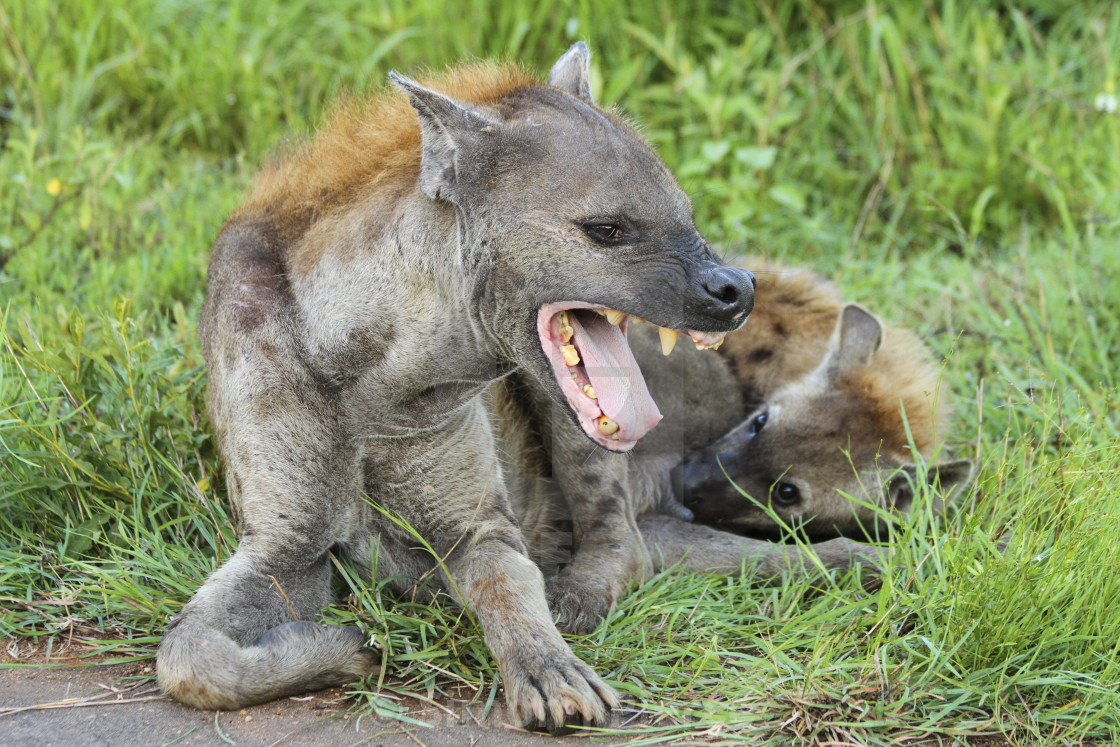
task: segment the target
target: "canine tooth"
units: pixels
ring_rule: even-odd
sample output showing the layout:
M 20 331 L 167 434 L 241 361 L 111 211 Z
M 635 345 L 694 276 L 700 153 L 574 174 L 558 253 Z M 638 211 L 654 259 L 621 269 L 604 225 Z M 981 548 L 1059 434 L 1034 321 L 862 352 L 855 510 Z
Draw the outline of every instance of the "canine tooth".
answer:
M 597 425 L 598 429 L 603 435 L 610 436 L 614 434 L 619 430 L 619 426 L 616 422 L 605 416 L 602 416 L 597 419 Z
M 583 393 L 589 398 L 593 399 L 597 399 L 597 395 L 594 388 L 591 384 L 585 384 L 583 387 Z
M 613 325 L 619 325 L 626 316 L 625 312 L 609 309 L 603 312 L 609 322 Z
M 564 360 L 568 366 L 577 366 L 580 362 L 580 357 L 574 345 L 564 345 L 560 347 Z
M 661 347 L 664 356 L 668 356 L 672 351 L 677 343 L 678 335 L 677 331 L 660 327 L 659 332 Z

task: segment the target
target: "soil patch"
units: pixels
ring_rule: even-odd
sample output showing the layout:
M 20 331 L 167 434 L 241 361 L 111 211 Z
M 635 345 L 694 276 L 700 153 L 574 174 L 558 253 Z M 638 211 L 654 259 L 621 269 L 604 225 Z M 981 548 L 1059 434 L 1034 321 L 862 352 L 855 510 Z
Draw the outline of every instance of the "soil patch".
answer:
M 53 652 L 48 662 L 45 651 L 0 652 L 0 744 L 11 746 L 45 746 L 196 745 L 383 745 L 387 747 L 429 745 L 497 746 L 591 744 L 586 735 L 558 738 L 514 729 L 502 723 L 502 712 L 498 709 L 485 723 L 475 720 L 481 709 L 454 702 L 438 707 L 418 701 L 406 702 L 409 717 L 431 725 L 427 727 L 353 713 L 342 689 L 330 689 L 230 712 L 203 712 L 182 705 L 161 695 L 155 682 L 154 659 L 109 664 L 120 655 L 88 655 L 88 649 L 77 646 Z

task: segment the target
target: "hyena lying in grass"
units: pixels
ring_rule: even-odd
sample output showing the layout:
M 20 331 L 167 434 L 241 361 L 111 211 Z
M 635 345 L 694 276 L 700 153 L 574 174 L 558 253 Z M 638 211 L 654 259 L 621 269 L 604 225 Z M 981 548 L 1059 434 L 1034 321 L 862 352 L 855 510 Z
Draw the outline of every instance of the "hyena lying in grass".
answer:
M 572 653 L 555 626 L 586 631 L 650 564 L 648 546 L 687 545 L 690 527 L 678 518 L 642 537 L 631 497 L 630 450 L 661 418 L 625 340 L 625 315 L 634 314 L 711 347 L 744 323 L 753 305 L 753 275 L 721 264 L 693 225 L 690 201 L 639 135 L 618 116 L 595 106 L 589 91 L 586 47 L 578 43 L 555 64 L 545 86 L 511 67 L 461 67 L 426 85 L 394 75 L 397 92 L 341 107 L 316 138 L 264 171 L 246 204 L 227 221 L 214 246 L 200 332 L 210 377 L 209 406 L 240 526 L 239 549 L 203 585 L 168 627 L 156 658 L 161 687 L 168 695 L 203 709 L 228 709 L 360 678 L 376 664 L 359 630 L 311 622 L 330 600 L 331 550 L 371 572 L 371 544 L 377 553 L 377 577 L 393 577 L 399 589 L 426 577 L 425 593 L 444 592 L 473 609 L 499 665 L 513 718 L 555 730 L 572 718 L 600 724 L 618 700 L 613 690 Z M 573 522 L 574 556 L 547 585 L 529 552 L 540 491 L 560 500 Z M 843 565 L 859 550 L 838 544 L 830 561 Z M 400 523 L 409 524 L 438 556 L 438 562 Z
M 664 482 L 650 487 L 668 501 L 680 497 L 697 522 L 757 537 L 773 537 L 781 532 L 768 510 L 816 541 L 841 536 L 862 537 L 882 531 L 883 514 L 905 515 L 911 507 L 918 479 L 941 485 L 935 494 L 951 500 L 970 483 L 974 466 L 967 460 L 935 461 L 921 471 L 914 462 L 911 446 L 926 460 L 937 458 L 952 415 L 952 402 L 939 383 L 939 368 L 924 345 L 910 332 L 887 325 L 857 304 L 844 304 L 832 283 L 809 271 L 769 265 L 760 260 L 745 261 L 759 270 L 755 309 L 747 326 L 729 336 L 719 352 L 734 376 L 736 391 L 728 391 L 726 381 L 691 377 L 707 401 L 686 404 L 660 393 L 661 382 L 652 388 L 676 434 L 667 429 L 657 437 L 677 439 L 686 449 L 697 448 L 672 472 L 673 498 Z M 748 413 L 724 436 L 712 439 L 713 400 L 724 402 L 728 413 Z M 650 331 L 637 359 L 646 372 L 657 370 L 647 359 L 656 356 Z M 661 469 L 640 466 L 648 476 L 662 475 L 682 449 L 671 443 Z M 638 452 L 662 446 L 651 437 Z

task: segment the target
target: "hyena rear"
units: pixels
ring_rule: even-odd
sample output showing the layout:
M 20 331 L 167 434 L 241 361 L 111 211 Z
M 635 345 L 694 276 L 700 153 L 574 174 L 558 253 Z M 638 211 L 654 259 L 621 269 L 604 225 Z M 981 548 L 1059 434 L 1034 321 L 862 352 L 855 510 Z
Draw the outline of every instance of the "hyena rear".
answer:
M 691 453 L 676 471 L 676 491 L 699 522 L 757 536 L 774 536 L 780 530 L 766 510 L 771 509 L 787 524 L 800 526 L 814 541 L 844 535 L 858 538 L 881 530 L 880 513 L 873 506 L 904 515 L 910 509 L 918 478 L 940 484 L 941 494 L 950 500 L 970 482 L 974 466 L 967 460 L 935 461 L 919 471 L 912 452 L 927 460 L 937 458 L 953 412 L 952 402 L 939 380 L 939 369 L 927 348 L 911 332 L 885 324 L 859 305 L 844 303 L 832 283 L 809 271 L 766 265 L 762 261 L 748 260 L 752 267 L 760 267 L 755 310 L 748 325 L 728 337 L 720 352 L 735 376 L 748 416 L 723 437 Z
M 311 622 L 330 598 L 331 550 L 370 570 L 371 544 L 377 550 L 377 574 L 406 589 L 419 578 L 474 610 L 502 673 L 508 703 L 517 722 L 556 729 L 573 717 L 600 724 L 618 699 L 613 690 L 571 652 L 553 622 L 577 631 L 592 627 L 648 561 L 628 495 L 629 451 L 661 418 L 624 338 L 628 313 L 712 345 L 743 324 L 753 305 L 753 276 L 720 263 L 694 226 L 689 200 L 640 136 L 621 118 L 596 106 L 589 92 L 587 49 L 578 43 L 555 64 L 545 85 L 511 67 L 461 67 L 426 85 L 394 75 L 399 92 L 344 106 L 315 139 L 264 171 L 247 203 L 225 224 L 214 246 L 200 332 L 210 377 L 210 412 L 226 468 L 227 486 L 240 520 L 239 550 L 205 582 L 168 628 L 156 658 L 160 685 L 170 696 L 197 707 L 229 709 L 367 675 L 375 663 L 359 631 Z M 504 458 L 509 432 L 536 454 L 573 522 L 574 557 L 546 587 L 521 528 L 535 505 L 531 487 Z M 516 379 L 508 409 L 519 418 L 513 430 L 500 431 L 488 388 L 505 377 Z M 400 523 L 409 524 L 438 556 L 438 563 Z

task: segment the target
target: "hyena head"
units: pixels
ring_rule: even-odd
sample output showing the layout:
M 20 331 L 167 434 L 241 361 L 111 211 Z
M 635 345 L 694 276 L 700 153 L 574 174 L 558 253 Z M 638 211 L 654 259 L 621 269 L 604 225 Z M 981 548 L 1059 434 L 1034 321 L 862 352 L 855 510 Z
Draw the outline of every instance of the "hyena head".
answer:
M 911 403 L 904 421 L 905 398 L 899 395 L 907 382 L 874 383 L 875 354 L 883 340 L 884 330 L 878 318 L 852 303 L 843 307 L 829 352 L 815 371 L 775 392 L 741 424 L 715 443 L 689 455 L 673 476 L 685 505 L 694 512 L 696 520 L 752 535 L 773 537 L 781 531 L 766 509 L 770 509 L 789 526 L 798 526 L 814 541 L 842 536 L 859 537 L 884 532 L 883 513 L 872 506 L 903 516 L 911 509 L 919 478 L 941 487 L 932 494 L 950 501 L 970 483 L 974 466 L 967 459 L 929 464 L 924 471 L 908 459 L 908 441 L 916 431 L 933 429 L 919 419 L 932 417 L 929 407 Z
M 456 216 L 461 259 L 474 284 L 476 322 L 504 358 L 544 385 L 558 404 L 563 402 L 592 441 L 614 451 L 627 451 L 660 420 L 659 414 L 625 339 L 630 315 L 689 335 L 701 346 L 712 346 L 743 324 L 753 306 L 754 276 L 721 263 L 694 226 L 690 201 L 642 137 L 619 117 L 596 106 L 589 90 L 588 48 L 578 42 L 553 66 L 547 85 L 521 87 L 484 106 L 468 105 L 395 75 L 419 113 L 422 132 L 421 190 L 430 198 L 451 204 Z

